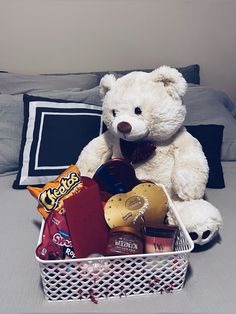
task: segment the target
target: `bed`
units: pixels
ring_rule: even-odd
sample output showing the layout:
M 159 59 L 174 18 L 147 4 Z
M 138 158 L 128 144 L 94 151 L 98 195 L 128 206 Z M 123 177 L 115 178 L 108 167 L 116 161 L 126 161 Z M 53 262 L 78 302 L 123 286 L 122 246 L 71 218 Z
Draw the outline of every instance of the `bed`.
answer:
M 36 162 L 30 153 L 27 155 L 28 161 L 24 159 L 26 142 L 22 136 L 27 129 L 30 113 L 23 107 L 23 93 L 34 95 L 34 101 L 48 101 L 52 98 L 54 103 L 80 102 L 93 106 L 92 110 L 98 110 L 101 105 L 97 85 L 103 73 L 75 74 L 40 76 L 26 76 L 0 72 L 0 188 L 1 210 L 1 286 L 0 301 L 2 313 L 77 313 L 100 312 L 104 313 L 129 312 L 146 313 L 148 307 L 148 312 L 161 313 L 235 313 L 236 272 L 234 268 L 236 261 L 234 240 L 236 236 L 235 219 L 236 150 L 236 107 L 225 93 L 199 84 L 199 67 L 194 66 L 183 70 L 188 83 L 188 91 L 184 99 L 188 112 L 185 123 L 189 127 L 195 126 L 195 134 L 202 142 L 210 164 L 211 176 L 206 193 L 206 198 L 214 205 L 220 209 L 224 222 L 224 227 L 214 241 L 203 247 L 196 247 L 190 257 L 190 262 L 183 290 L 179 292 L 138 297 L 125 297 L 109 300 L 100 300 L 97 305 L 90 301 L 68 302 L 49 302 L 45 300 L 40 279 L 39 267 L 35 257 L 35 249 L 37 244 L 41 222 L 41 217 L 36 209 L 36 202 L 24 187 L 31 182 L 35 183 L 33 176 L 39 179 L 38 184 L 53 177 L 61 168 L 51 169 L 48 173 L 43 169 L 33 169 L 37 171 L 32 175 L 30 166 Z M 202 125 L 222 126 L 221 132 L 209 136 L 202 136 Z M 100 125 L 96 130 L 91 130 L 91 134 L 86 139 L 87 141 L 98 132 L 102 132 Z M 51 160 L 51 155 L 45 157 L 41 160 Z M 122 75 L 126 72 L 116 72 L 115 75 Z M 35 129 L 33 134 L 37 133 Z

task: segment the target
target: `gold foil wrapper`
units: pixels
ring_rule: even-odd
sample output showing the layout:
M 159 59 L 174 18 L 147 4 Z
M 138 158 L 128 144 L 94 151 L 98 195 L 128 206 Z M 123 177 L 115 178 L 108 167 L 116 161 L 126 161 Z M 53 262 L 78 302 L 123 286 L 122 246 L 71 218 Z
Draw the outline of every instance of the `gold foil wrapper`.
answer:
M 166 194 L 162 187 L 152 183 L 141 183 L 133 188 L 130 192 L 117 194 L 112 196 L 107 202 L 104 209 L 105 217 L 106 221 L 110 228 L 113 228 L 119 226 L 134 226 L 139 228 L 141 224 L 148 223 L 163 223 L 168 209 L 168 199 Z

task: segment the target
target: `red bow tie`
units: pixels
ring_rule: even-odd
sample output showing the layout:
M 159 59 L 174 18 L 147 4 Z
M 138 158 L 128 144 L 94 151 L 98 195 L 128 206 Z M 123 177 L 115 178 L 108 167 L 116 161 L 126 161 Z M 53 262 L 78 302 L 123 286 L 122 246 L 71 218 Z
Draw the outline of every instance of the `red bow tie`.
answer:
M 131 142 L 120 139 L 120 147 L 123 157 L 133 164 L 147 160 L 154 152 L 156 148 L 156 146 L 150 142 L 149 141 L 137 142 Z

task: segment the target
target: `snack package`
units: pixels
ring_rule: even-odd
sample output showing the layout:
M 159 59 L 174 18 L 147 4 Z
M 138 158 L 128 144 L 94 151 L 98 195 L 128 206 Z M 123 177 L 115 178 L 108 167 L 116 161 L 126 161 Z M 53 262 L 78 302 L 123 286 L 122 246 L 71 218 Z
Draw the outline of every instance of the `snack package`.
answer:
M 72 165 L 63 172 L 53 181 L 46 184 L 41 188 L 30 186 L 27 187 L 28 191 L 30 192 L 33 197 L 37 198 L 38 202 L 39 202 L 38 206 L 38 210 L 44 218 L 47 218 L 52 211 L 54 210 L 58 212 L 63 206 L 63 200 L 81 191 L 84 187 L 84 186 L 79 169 L 74 165 Z
M 70 237 L 68 228 L 63 208 L 60 212 L 52 211 L 49 215 L 45 222 L 43 231 L 42 240 L 41 244 L 37 247 L 36 251 L 36 255 L 41 259 L 46 260 L 55 260 L 68 259 L 75 258 L 75 254 L 72 246 L 72 242 Z

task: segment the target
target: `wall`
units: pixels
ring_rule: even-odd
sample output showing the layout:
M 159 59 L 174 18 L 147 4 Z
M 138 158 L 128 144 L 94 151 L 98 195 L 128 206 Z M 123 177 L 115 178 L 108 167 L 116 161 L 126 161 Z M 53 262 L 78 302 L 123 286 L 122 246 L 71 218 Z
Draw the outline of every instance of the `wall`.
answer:
M 202 84 L 222 89 L 227 92 L 236 103 L 236 0 L 108 0 L 0 0 L 0 69 L 4 70 L 27 73 L 71 72 L 103 70 L 145 68 L 152 68 L 164 64 L 180 66 L 196 63 L 201 64 L 201 74 Z

